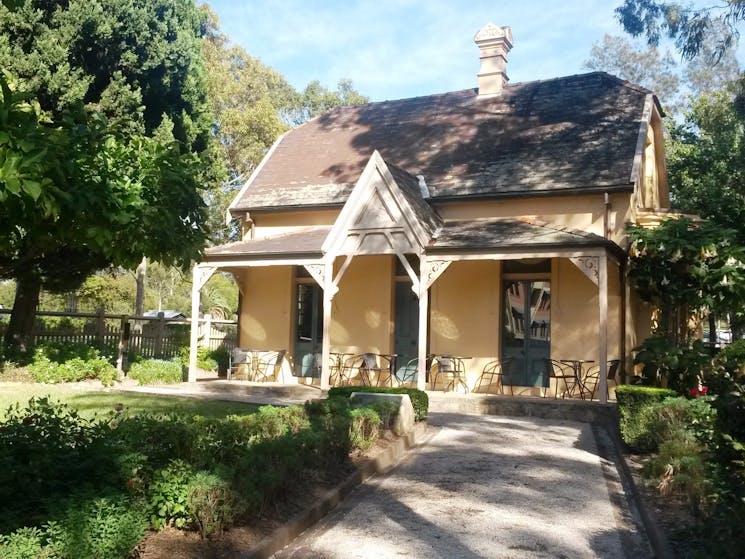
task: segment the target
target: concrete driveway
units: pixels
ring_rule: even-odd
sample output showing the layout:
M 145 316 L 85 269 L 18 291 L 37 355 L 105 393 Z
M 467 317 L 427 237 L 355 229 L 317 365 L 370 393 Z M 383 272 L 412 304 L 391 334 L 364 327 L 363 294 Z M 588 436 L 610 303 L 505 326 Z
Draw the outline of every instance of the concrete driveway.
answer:
M 449 558 L 500 558 L 565 557 L 640 558 L 653 557 L 647 539 L 625 494 L 614 462 L 603 456 L 612 456 L 607 435 L 587 424 L 544 419 L 432 414 L 429 423 L 440 428 L 428 444 L 409 453 L 390 475 L 375 478 L 358 488 L 334 511 L 274 557 L 281 558 Z

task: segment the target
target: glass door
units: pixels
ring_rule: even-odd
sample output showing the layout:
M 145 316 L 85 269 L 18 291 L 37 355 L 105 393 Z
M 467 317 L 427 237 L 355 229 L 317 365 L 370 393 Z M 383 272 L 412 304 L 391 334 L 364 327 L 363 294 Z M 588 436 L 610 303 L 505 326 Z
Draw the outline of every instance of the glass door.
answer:
M 405 380 L 409 381 L 416 377 L 416 371 L 405 368 L 407 364 L 418 356 L 419 312 L 419 305 L 418 300 L 412 289 L 412 283 L 399 281 L 395 285 L 394 350 L 396 354 L 396 378 L 400 381 Z
M 323 321 L 323 291 L 317 283 L 296 283 L 296 316 L 294 350 L 294 359 L 295 375 L 303 377 L 315 377 L 320 376 L 320 353 L 322 349 Z
M 548 387 L 548 375 L 545 369 L 545 359 L 550 358 L 550 282 L 546 281 L 505 279 L 503 283 L 503 297 L 502 358 L 513 358 L 505 384 L 530 387 Z

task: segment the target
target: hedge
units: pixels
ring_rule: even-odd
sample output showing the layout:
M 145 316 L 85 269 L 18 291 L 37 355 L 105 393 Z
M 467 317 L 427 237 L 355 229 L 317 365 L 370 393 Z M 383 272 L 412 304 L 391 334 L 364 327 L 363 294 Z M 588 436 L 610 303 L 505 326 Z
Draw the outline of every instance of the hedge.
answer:
M 640 452 L 649 452 L 655 450 L 656 441 L 651 436 L 649 430 L 652 419 L 650 412 L 655 404 L 662 401 L 666 398 L 678 396 L 675 391 L 668 389 L 634 385 L 621 385 L 615 390 L 619 413 L 619 426 L 622 439 L 627 446 L 633 451 Z
M 417 389 L 400 387 L 398 388 L 355 386 L 346 386 L 344 387 L 336 387 L 330 388 L 328 394 L 329 398 L 338 397 L 349 397 L 352 393 L 357 392 L 385 393 L 392 394 L 408 394 L 412 403 L 415 415 L 416 422 L 426 420 L 428 413 L 428 406 L 429 402 L 428 395 L 423 391 Z

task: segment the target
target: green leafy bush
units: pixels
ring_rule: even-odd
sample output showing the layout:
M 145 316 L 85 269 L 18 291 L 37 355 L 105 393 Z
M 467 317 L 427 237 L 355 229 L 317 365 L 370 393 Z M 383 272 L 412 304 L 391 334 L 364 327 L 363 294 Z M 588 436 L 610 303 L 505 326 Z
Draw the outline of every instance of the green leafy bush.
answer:
M 659 402 L 668 397 L 673 397 L 677 394 L 673 390 L 631 385 L 622 385 L 617 387 L 616 396 L 618 404 L 620 429 L 622 440 L 632 451 L 644 453 L 656 449 L 656 441 L 650 427 L 653 417 L 652 412 L 653 404 Z
M 168 525 L 172 525 L 178 528 L 186 528 L 191 518 L 188 507 L 190 484 L 195 472 L 191 465 L 181 460 L 173 460 L 166 468 L 157 472 L 149 489 L 150 523 L 154 529 L 158 530 Z
M 742 368 L 745 367 L 745 340 L 738 340 L 724 347 L 718 354 L 716 359 L 717 363 L 723 367 L 728 371 L 732 373 L 741 374 L 745 373 Z
M 133 364 L 130 369 L 128 376 L 142 385 L 157 384 L 173 384 L 183 382 L 183 371 L 182 366 L 179 361 L 175 360 L 146 359 Z
M 53 557 L 51 549 L 45 547 L 45 534 L 41 529 L 37 528 L 23 527 L 9 534 L 0 536 L 0 557 L 7 559 L 45 559 Z
M 328 392 L 329 398 L 336 397 L 348 397 L 354 392 L 365 392 L 397 394 L 408 394 L 412 403 L 414 410 L 416 422 L 426 420 L 428 413 L 428 407 L 429 403 L 428 396 L 425 392 L 417 389 L 409 388 L 364 387 L 360 386 L 346 386 L 344 387 L 336 387 L 330 388 Z
M 125 559 L 131 556 L 133 551 L 143 537 L 147 528 L 146 516 L 140 506 L 121 495 L 109 497 L 101 497 L 72 501 L 59 520 L 49 522 L 47 526 L 47 536 L 50 546 L 58 557 L 73 559 L 78 558 L 90 558 Z
M 696 340 L 689 346 L 678 345 L 662 336 L 653 336 L 643 341 L 633 363 L 642 365 L 642 377 L 645 385 L 652 386 L 658 386 L 665 385 L 681 394 L 685 394 L 688 390 L 699 385 L 704 373 L 711 368 L 711 356 L 701 340 Z
M 29 365 L 29 371 L 36 382 L 51 383 L 76 382 L 87 379 L 98 379 L 105 385 L 111 385 L 117 377 L 116 370 L 107 359 L 101 357 L 98 350 L 85 345 L 66 343 L 39 344 L 35 349 L 33 359 Z
M 79 416 L 78 412 L 66 405 L 52 402 L 48 398 L 33 399 L 23 408 L 16 404 L 8 409 L 6 416 L 0 423 L 0 503 L 11 504 L 0 516 L 0 532 L 6 532 L 24 525 L 35 525 L 47 519 L 54 497 L 68 496 L 86 491 L 94 493 L 119 482 L 115 450 L 109 439 L 111 430 L 108 422 L 85 419 Z

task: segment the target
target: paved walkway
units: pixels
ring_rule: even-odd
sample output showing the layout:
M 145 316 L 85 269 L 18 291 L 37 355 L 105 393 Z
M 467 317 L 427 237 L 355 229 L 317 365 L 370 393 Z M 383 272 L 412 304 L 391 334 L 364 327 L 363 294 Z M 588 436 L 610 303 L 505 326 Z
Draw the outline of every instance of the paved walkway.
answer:
M 431 414 L 429 423 L 440 428 L 428 444 L 408 454 L 391 475 L 373 479 L 350 494 L 342 505 L 274 557 L 334 559 L 369 558 L 536 558 L 644 558 L 653 556 L 645 537 L 634 518 L 613 462 L 604 458 L 611 444 L 606 435 L 587 424 L 570 421 L 447 414 Z

